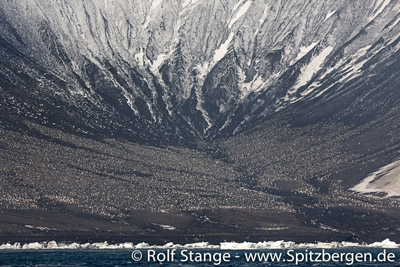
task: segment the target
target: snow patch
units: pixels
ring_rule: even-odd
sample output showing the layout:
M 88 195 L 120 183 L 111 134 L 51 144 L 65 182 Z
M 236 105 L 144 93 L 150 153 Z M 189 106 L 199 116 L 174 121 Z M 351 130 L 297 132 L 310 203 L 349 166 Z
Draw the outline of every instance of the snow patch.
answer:
M 334 232 L 341 232 L 341 231 L 337 229 L 330 226 L 324 224 L 320 224 L 319 226 L 321 229 L 328 230 Z
M 37 229 L 41 231 L 47 231 L 51 230 L 55 231 L 58 230 L 54 228 L 42 227 L 44 226 L 39 226 L 25 225 L 26 228 L 33 229 Z
M 400 38 L 400 33 L 398 34 L 393 38 L 392 37 L 392 41 L 386 46 L 390 45 L 394 45 L 393 44 L 398 38 Z M 400 42 L 394 47 L 394 51 L 396 51 L 400 49 Z
M 259 25 L 256 29 L 253 35 L 253 39 L 258 33 L 259 31 L 259 29 L 265 22 L 268 17 L 268 13 L 269 7 L 267 4 L 264 9 L 263 13 L 259 21 Z
M 307 65 L 301 69 L 301 74 L 298 79 L 291 92 L 289 93 L 293 93 L 296 92 L 298 88 L 307 84 L 318 70 L 320 69 L 327 56 L 330 54 L 333 49 L 333 46 L 329 46 L 324 49 L 318 55 L 313 57 L 311 60 L 308 65 Z
M 195 92 L 197 100 L 197 102 L 196 109 L 200 111 L 201 112 L 203 117 L 207 124 L 207 126 L 204 130 L 204 132 L 208 131 L 212 126 L 211 118 L 209 116 L 207 112 L 203 107 L 204 100 L 202 97 L 201 87 L 196 87 Z
M 151 20 L 151 18 L 154 13 L 154 12 L 159 5 L 161 5 L 161 4 L 163 0 L 153 0 L 149 12 L 147 16 L 144 24 L 143 27 L 144 28 L 146 29 L 148 26 Z
M 391 1 L 392 0 L 378 0 L 375 5 L 375 7 L 372 13 L 373 13 L 369 18 L 368 23 L 375 19 L 385 8 Z M 376 9 L 379 8 L 378 10 Z
M 304 46 L 300 48 L 300 52 L 298 54 L 295 60 L 296 61 L 300 60 L 303 57 L 310 51 L 319 43 L 317 42 L 315 42 L 313 43 L 308 46 Z
M 237 20 L 241 18 L 248 10 L 252 4 L 254 2 L 252 1 L 248 1 L 244 3 L 233 17 L 230 21 L 228 27 L 231 28 Z
M 204 131 L 205 132 L 212 127 L 211 119 L 208 114 L 206 110 L 203 107 L 204 101 L 202 97 L 202 95 L 201 86 L 196 86 L 195 91 L 197 102 L 196 109 L 200 111 L 203 117 L 207 124 L 207 126 Z M 201 64 L 196 65 L 196 70 L 199 72 L 197 76 L 203 82 L 205 78 L 209 72 L 209 71 L 211 67 L 209 63 L 205 62 Z M 215 65 L 215 62 L 211 63 Z
M 141 49 L 140 48 L 140 52 L 134 55 L 135 60 L 137 61 L 140 66 L 144 66 L 144 55 L 145 55 L 143 50 Z
M 351 77 L 357 77 L 353 75 L 358 75 L 361 73 L 361 69 L 365 63 L 370 59 L 368 58 L 364 59 L 357 63 L 356 63 L 361 57 L 365 56 L 368 50 L 371 46 L 372 45 L 368 45 L 358 50 L 352 57 L 351 61 L 346 65 L 347 67 L 343 69 L 343 73 L 345 73 L 340 79 L 323 90 L 311 98 L 315 98 L 319 97 L 335 85 L 344 81 Z M 333 67 L 328 68 L 319 78 L 317 82 L 310 86 L 310 90 L 311 88 L 316 89 L 312 86 L 318 84 L 318 81 L 323 81 L 327 75 L 333 71 L 338 69 L 344 64 L 345 60 L 342 59 Z M 310 93 L 312 92 L 306 92 L 308 93 L 306 94 Z
M 150 9 L 152 11 L 153 11 L 161 4 L 163 0 L 154 0 L 152 1 L 152 5 Z
M 306 85 L 312 78 L 321 68 L 326 58 L 331 52 L 333 49 L 333 47 L 329 46 L 324 49 L 317 55 L 312 57 L 309 63 L 301 68 L 301 72 L 294 86 L 290 89 L 282 100 L 284 102 L 294 103 L 302 99 L 311 93 L 319 86 L 319 82 L 317 81 L 312 84 L 302 93 L 300 97 L 295 95 L 298 89 L 302 86 Z M 297 58 L 304 56 L 303 53 L 307 54 L 317 43 L 313 43 L 306 47 L 302 47 L 300 52 Z M 280 106 L 275 110 L 277 111 L 281 110 L 284 106 Z
M 334 13 L 336 13 L 337 10 L 333 10 L 335 11 L 328 12 L 328 13 L 325 18 L 324 21 L 324 22 L 330 18 Z
M 400 23 L 400 16 L 395 20 L 397 21 L 393 22 L 388 30 L 389 31 L 390 31 Z
M 243 82 L 239 84 L 239 88 L 241 89 L 241 97 L 242 99 L 246 97 L 249 93 L 253 92 L 257 92 L 261 91 L 264 87 L 263 86 L 265 82 L 261 77 L 257 75 L 250 82 L 246 83 Z M 239 74 L 240 76 L 244 74 Z M 244 81 L 244 76 L 243 79 Z
M 225 42 L 221 44 L 219 48 L 216 50 L 215 51 L 214 57 L 213 59 L 214 63 L 215 63 L 221 60 L 227 53 L 231 42 L 234 36 L 234 33 L 231 32 L 229 35 L 229 36 Z
M 138 115 L 139 117 L 139 112 L 134 106 L 134 100 L 132 96 L 133 95 L 130 95 L 123 87 L 122 89 L 123 95 L 125 98 L 128 105 L 137 117 Z
M 167 230 L 176 230 L 176 227 L 170 225 L 162 224 L 154 224 L 161 227 L 162 229 Z
M 387 193 L 386 197 L 400 196 L 400 160 L 398 160 L 381 168 L 377 171 L 371 174 L 360 183 L 350 189 L 351 190 L 356 192 L 365 194 L 376 193 Z
M 243 3 L 247 0 L 241 0 L 236 4 L 235 4 L 232 10 L 232 15 Z
M 270 6 L 266 5 L 263 12 L 262 16 L 259 21 L 259 25 L 262 25 L 264 22 L 265 24 L 265 22 L 268 17 L 268 11 L 269 7 Z
M 202 63 L 204 64 L 200 64 L 196 65 L 196 70 L 200 73 L 197 75 L 201 78 L 205 78 L 209 71 L 209 64 L 207 63 Z
M 198 2 L 200 0 L 186 0 L 182 5 L 182 9 L 186 9 L 187 7 L 192 6 Z
M 158 70 L 161 65 L 167 56 L 168 55 L 163 53 L 158 55 L 156 60 L 151 64 L 151 69 L 150 67 L 151 71 L 155 74 L 158 73 Z

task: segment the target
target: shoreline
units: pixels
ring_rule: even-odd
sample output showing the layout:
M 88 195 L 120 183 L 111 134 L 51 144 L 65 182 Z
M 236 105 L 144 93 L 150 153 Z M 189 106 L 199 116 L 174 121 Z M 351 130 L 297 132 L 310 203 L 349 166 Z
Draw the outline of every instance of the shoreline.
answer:
M 368 225 L 360 221 L 352 226 L 352 232 L 346 222 L 334 228 L 330 227 L 309 224 L 307 220 L 292 213 L 263 211 L 259 210 L 231 209 L 205 210 L 189 212 L 160 212 L 138 211 L 131 212 L 125 219 L 109 218 L 77 212 L 70 214 L 63 214 L 59 211 L 52 211 L 40 210 L 2 210 L 0 221 L 0 244 L 21 242 L 19 243 L 48 242 L 64 242 L 91 243 L 108 241 L 110 244 L 132 242 L 136 244 L 145 242 L 151 245 L 163 245 L 167 243 L 182 244 L 205 242 L 212 244 L 219 244 L 223 242 L 257 242 L 286 240 L 298 243 L 335 242 L 373 243 L 388 239 L 400 244 L 400 237 L 395 231 L 383 230 L 383 223 L 380 231 L 363 232 Z
M 117 249 L 200 249 L 238 250 L 276 249 L 327 249 L 350 248 L 376 248 L 399 249 L 400 245 L 388 239 L 386 239 L 380 242 L 375 242 L 370 244 L 350 242 L 326 242 L 304 243 L 297 243 L 290 241 L 266 241 L 254 243 L 255 242 L 221 242 L 219 245 L 206 242 L 200 242 L 184 244 L 175 244 L 172 242 L 161 245 L 151 245 L 144 242 L 138 243 L 128 242 L 112 244 L 106 241 L 102 242 L 88 243 L 66 242 L 58 242 L 54 241 L 44 242 L 35 242 L 22 244 L 17 242 L 13 244 L 0 244 L 0 251 L 9 250 L 72 250 L 76 249 L 89 250 L 106 249 L 110 250 Z

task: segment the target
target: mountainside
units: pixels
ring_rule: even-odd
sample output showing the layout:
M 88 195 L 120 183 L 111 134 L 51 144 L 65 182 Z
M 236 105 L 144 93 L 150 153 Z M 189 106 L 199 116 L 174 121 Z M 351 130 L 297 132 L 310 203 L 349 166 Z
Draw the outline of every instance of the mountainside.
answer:
M 398 1 L 238 1 L 162 1 L 54 1 L 27 0 L 23 1 L 4 1 L 0 4 L 1 20 L 1 93 L 7 115 L 39 121 L 60 128 L 74 129 L 79 119 L 79 125 L 74 130 L 78 132 L 93 132 L 102 131 L 134 137 L 138 140 L 165 139 L 169 141 L 182 139 L 227 136 L 256 124 L 257 120 L 273 114 L 296 102 L 310 100 L 320 102 L 360 90 L 352 100 L 352 105 L 362 102 L 367 91 L 399 84 L 392 80 L 398 78 L 398 69 L 400 5 Z M 381 108 L 372 106 L 369 112 L 377 114 Z M 51 115 L 45 113 L 52 108 Z
M 166 241 L 283 239 L 296 241 L 333 240 L 376 240 L 388 237 L 399 240 L 400 214 L 397 190 L 389 189 L 400 181 L 397 168 L 400 149 L 400 0 L 334 0 L 302 0 L 298 1 L 268 0 L 87 0 L 83 1 L 61 0 L 0 0 L 0 201 L 1 205 L 0 240 L 42 239 L 55 236 L 59 239 L 102 240 L 114 235 L 115 240 Z

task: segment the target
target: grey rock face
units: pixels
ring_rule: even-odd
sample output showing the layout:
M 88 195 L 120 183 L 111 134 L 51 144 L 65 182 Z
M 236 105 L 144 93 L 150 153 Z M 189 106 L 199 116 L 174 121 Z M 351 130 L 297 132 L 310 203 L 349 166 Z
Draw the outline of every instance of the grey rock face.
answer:
M 1 95 L 8 114 L 15 114 L 70 129 L 72 124 L 82 132 L 105 131 L 147 140 L 164 138 L 168 141 L 174 140 L 232 135 L 266 117 L 299 103 L 320 102 L 346 94 L 350 90 L 364 94 L 373 87 L 369 86 L 377 73 L 384 71 L 386 80 L 398 76 L 398 68 L 394 69 L 393 64 L 398 64 L 400 25 L 400 2 L 387 0 L 349 1 L 328 1 L 210 0 L 94 1 L 67 1 L 27 0 L 23 1 L 1 1 L 0 6 Z M 57 109 L 43 117 L 48 108 L 39 108 L 32 103 L 33 99 L 42 105 Z M 78 117 L 81 125 L 76 126 Z M 17 108 L 13 101 L 20 103 Z

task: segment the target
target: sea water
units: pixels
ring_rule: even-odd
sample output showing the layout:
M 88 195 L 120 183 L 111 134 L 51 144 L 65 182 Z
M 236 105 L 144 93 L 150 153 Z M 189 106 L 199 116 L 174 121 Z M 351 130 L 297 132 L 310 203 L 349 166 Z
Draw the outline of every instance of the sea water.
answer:
M 306 249 L 280 250 L 231 250 L 209 249 L 191 249 L 186 250 L 186 254 L 181 254 L 184 249 L 169 249 L 165 250 L 161 249 L 146 249 L 138 250 L 143 257 L 134 256 L 135 251 L 125 249 L 111 250 L 98 249 L 96 250 L 91 249 L 85 250 L 81 249 L 51 250 L 4 250 L 0 251 L 0 266 L 115 266 L 351 266 L 400 266 L 400 249 L 360 248 L 339 248 L 337 249 L 314 249 L 310 250 Z M 335 253 L 345 255 L 353 255 L 352 257 L 348 257 L 343 261 L 337 262 L 314 258 L 299 258 L 302 262 L 295 262 L 289 255 L 306 255 L 312 252 L 314 256 L 323 251 L 327 255 L 334 255 Z M 356 254 L 373 256 L 365 261 L 361 260 L 356 263 L 355 258 Z M 284 257 L 279 260 L 270 257 L 258 258 L 254 255 L 283 255 Z M 387 255 L 392 253 L 395 256 L 389 262 L 387 258 L 378 259 L 378 255 L 384 253 Z M 223 258 L 223 255 L 229 255 L 229 258 Z M 172 252 L 176 255 L 171 259 Z M 189 252 L 194 256 L 189 258 Z M 152 259 L 152 255 L 157 256 Z M 249 258 L 249 254 L 254 256 Z M 149 260 L 149 251 L 151 257 Z
M 131 243 L 109 244 L 107 242 L 78 244 L 79 243 L 58 243 L 54 241 L 47 242 L 23 244 L 16 243 L 0 245 L 0 266 L 351 266 L 400 266 L 400 245 L 387 239 L 385 241 L 368 244 L 362 244 L 346 242 L 316 243 L 305 243 L 297 244 L 293 242 L 275 241 L 253 243 L 249 242 L 238 243 L 234 242 L 225 242 L 215 245 L 203 242 L 182 245 L 170 243 L 160 246 L 152 246 L 146 243 L 135 244 Z

